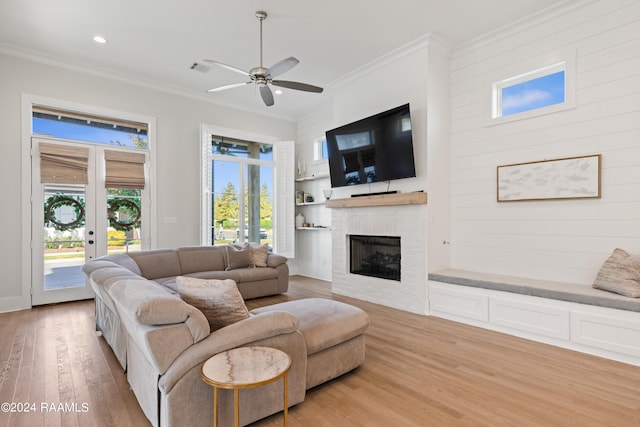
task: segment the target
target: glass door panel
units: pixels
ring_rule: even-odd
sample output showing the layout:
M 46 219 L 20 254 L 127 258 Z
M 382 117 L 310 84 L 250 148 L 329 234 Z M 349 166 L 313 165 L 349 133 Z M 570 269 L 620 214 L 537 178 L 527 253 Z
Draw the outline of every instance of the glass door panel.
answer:
M 49 184 L 44 186 L 44 240 L 43 244 L 44 258 L 43 273 L 45 291 L 59 289 L 80 288 L 85 286 L 85 279 L 81 269 L 85 261 L 86 190 L 84 185 L 57 185 Z
M 107 189 L 107 203 L 106 210 L 108 223 L 106 229 L 106 237 L 108 254 L 121 253 L 127 253 L 130 251 L 140 251 L 142 238 L 141 232 L 142 228 L 142 191 L 138 189 Z

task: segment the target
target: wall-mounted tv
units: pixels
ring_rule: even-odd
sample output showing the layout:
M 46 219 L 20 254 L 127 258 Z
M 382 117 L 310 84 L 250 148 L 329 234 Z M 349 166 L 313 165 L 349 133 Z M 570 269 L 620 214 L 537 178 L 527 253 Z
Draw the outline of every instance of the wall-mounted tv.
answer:
M 326 139 L 331 183 L 331 187 L 338 187 L 370 183 L 412 177 L 416 177 L 414 159 L 411 121 L 409 103 L 389 110 L 328 131 L 326 133 Z

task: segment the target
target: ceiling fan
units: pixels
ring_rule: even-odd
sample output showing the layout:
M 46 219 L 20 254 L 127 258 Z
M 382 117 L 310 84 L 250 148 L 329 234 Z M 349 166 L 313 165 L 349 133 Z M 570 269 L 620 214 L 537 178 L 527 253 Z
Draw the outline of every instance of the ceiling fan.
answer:
M 260 23 L 260 66 L 252 68 L 249 72 L 217 61 L 207 59 L 203 60 L 243 75 L 249 78 L 249 81 L 231 84 L 214 88 L 208 90 L 208 92 L 215 92 L 243 86 L 248 84 L 255 83 L 259 88 L 262 99 L 266 106 L 272 106 L 274 103 L 273 95 L 269 85 L 277 86 L 302 91 L 318 93 L 322 92 L 323 88 L 299 82 L 282 80 L 273 80 L 273 78 L 282 74 L 296 66 L 300 61 L 294 57 L 289 57 L 278 62 L 269 68 L 264 68 L 263 63 L 262 28 L 262 22 L 267 18 L 267 13 L 263 11 L 258 11 L 254 14 Z

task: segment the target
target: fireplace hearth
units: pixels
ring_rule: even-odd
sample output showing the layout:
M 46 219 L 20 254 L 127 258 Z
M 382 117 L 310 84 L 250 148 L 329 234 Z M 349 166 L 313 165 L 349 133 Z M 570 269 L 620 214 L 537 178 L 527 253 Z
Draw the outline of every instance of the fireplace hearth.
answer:
M 401 246 L 400 237 L 381 236 L 349 235 L 350 249 L 350 273 L 390 280 L 401 281 Z

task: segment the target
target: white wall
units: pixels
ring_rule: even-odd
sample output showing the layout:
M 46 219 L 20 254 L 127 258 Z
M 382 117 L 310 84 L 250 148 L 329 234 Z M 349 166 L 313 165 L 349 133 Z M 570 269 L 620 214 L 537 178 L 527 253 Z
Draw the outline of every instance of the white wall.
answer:
M 576 6 L 535 19 L 527 20 L 456 50 L 453 54 L 451 95 L 452 113 L 452 266 L 456 268 L 552 280 L 590 284 L 601 264 L 616 246 L 636 254 L 640 252 L 640 3 L 636 0 L 583 1 Z M 494 126 L 486 126 L 491 77 L 526 64 L 545 61 L 550 57 L 565 50 L 575 50 L 577 57 L 577 96 L 576 109 Z M 496 167 L 501 165 L 589 154 L 602 153 L 602 199 L 501 203 L 496 203 Z
M 0 140 L 0 178 L 3 185 L 0 221 L 3 225 L 0 263 L 3 279 L 0 285 L 0 311 L 25 308 L 24 301 L 30 298 L 22 291 L 23 283 L 30 281 L 26 272 L 21 272 L 19 267 L 24 261 L 20 249 L 28 235 L 22 235 L 20 227 L 21 216 L 30 214 L 21 211 L 22 197 L 20 184 L 21 174 L 21 103 L 22 93 L 69 102 L 149 116 L 156 118 L 157 185 L 157 200 L 153 200 L 157 210 L 157 235 L 153 246 L 158 247 L 172 247 L 199 243 L 199 127 L 202 122 L 288 140 L 295 139 L 295 123 L 218 106 L 204 101 L 178 95 L 153 87 L 129 83 L 90 73 L 77 72 L 67 68 L 35 62 L 15 56 L 0 53 L 0 122 L 3 136 Z M 177 217 L 177 223 L 164 223 L 164 217 Z

